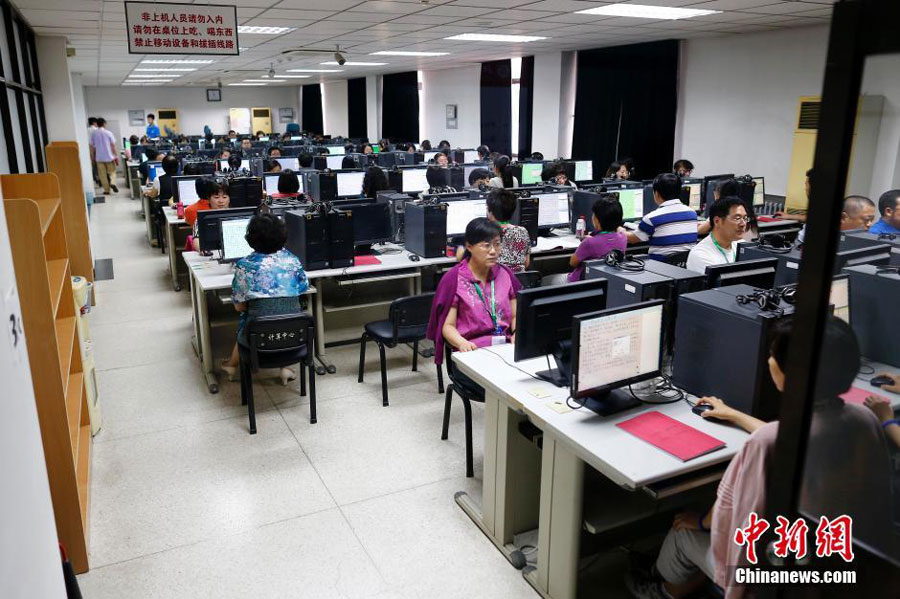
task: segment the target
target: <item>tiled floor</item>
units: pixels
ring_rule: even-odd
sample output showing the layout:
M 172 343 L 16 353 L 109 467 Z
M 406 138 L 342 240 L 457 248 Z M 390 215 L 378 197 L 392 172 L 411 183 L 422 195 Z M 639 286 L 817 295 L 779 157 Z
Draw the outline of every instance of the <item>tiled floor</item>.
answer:
M 249 435 L 237 383 L 223 383 L 217 395 L 208 394 L 189 340 L 192 329 L 189 295 L 171 291 L 166 256 L 148 246 L 143 221 L 137 218 L 138 204 L 123 192 L 92 208 L 92 236 L 95 258 L 113 258 L 116 278 L 96 283 L 97 303 L 91 318 L 104 424 L 94 443 L 90 541 L 92 570 L 78 579 L 86 598 L 335 598 L 372 599 L 462 597 L 538 597 L 517 571 L 510 566 L 453 501 L 454 492 L 463 490 L 480 497 L 482 412 L 475 408 L 476 479 L 465 479 L 462 410 L 456 403 L 448 442 L 439 440 L 443 405 L 431 362 L 421 359 L 419 373 L 410 372 L 410 349 L 390 350 L 390 408 L 381 407 L 377 351 L 369 351 L 366 383 L 356 383 L 356 346 L 329 351 L 339 373 L 318 378 L 318 424 L 309 425 L 308 400 L 271 379 L 256 379 L 258 435 Z

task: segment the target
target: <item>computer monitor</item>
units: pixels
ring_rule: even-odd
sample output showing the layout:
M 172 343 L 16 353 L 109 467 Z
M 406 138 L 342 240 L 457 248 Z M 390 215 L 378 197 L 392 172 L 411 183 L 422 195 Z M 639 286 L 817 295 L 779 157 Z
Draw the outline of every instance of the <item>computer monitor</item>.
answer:
M 562 388 L 569 384 L 571 369 L 570 357 L 573 316 L 593 312 L 606 307 L 607 280 L 602 278 L 558 285 L 534 288 L 520 291 L 517 296 L 516 331 L 514 358 L 516 362 L 553 354 L 557 368 L 538 372 L 537 376 Z
M 756 208 L 765 205 L 765 186 L 764 177 L 753 177 L 753 181 L 755 184 L 753 191 L 753 207 Z
M 464 170 L 464 178 L 465 184 L 467 187 L 471 184 L 469 182 L 471 173 L 475 170 L 479 168 L 485 168 L 481 165 L 473 165 L 467 164 L 463 166 Z
M 328 151 L 329 155 L 333 155 L 344 154 L 345 152 L 344 146 L 339 145 L 337 146 L 326 146 Z
M 353 238 L 357 254 L 374 253 L 369 246 L 373 244 L 391 241 L 393 237 L 390 208 L 390 204 L 386 202 L 367 201 L 365 202 L 341 202 L 337 207 L 342 210 L 348 210 L 352 212 L 353 231 Z
M 470 163 L 478 161 L 478 154 L 477 150 L 464 150 L 463 155 L 464 153 L 464 163 Z
M 762 289 L 772 289 L 775 285 L 776 274 L 779 261 L 778 258 L 763 258 L 752 260 L 742 261 L 725 264 L 707 266 L 706 271 L 707 288 L 716 288 L 739 284 L 743 284 Z
M 633 221 L 641 219 L 644 215 L 644 190 L 642 186 L 636 187 L 610 190 L 611 194 L 617 195 L 623 211 L 623 219 L 626 221 Z
M 266 174 L 263 178 L 265 195 L 270 196 L 279 193 L 278 186 L 279 179 L 282 173 L 275 173 L 273 174 Z M 305 193 L 304 186 L 304 179 L 297 173 L 292 173 L 297 179 L 299 183 L 299 193 Z
M 296 157 L 282 157 L 273 159 L 281 165 L 282 169 L 288 169 L 296 171 L 300 169 L 299 163 L 299 159 Z
M 542 175 L 543 173 L 543 163 L 521 163 L 522 171 L 520 184 L 525 185 L 540 183 L 543 181 Z
M 701 186 L 702 198 L 705 207 L 708 208 L 714 201 L 714 192 L 717 187 L 720 180 L 734 178 L 734 173 L 729 174 L 722 174 L 703 177 Z
M 423 154 L 423 159 L 426 163 L 435 158 L 438 153 L 441 153 L 438 151 L 424 151 Z
M 362 189 L 365 172 L 361 171 L 346 171 L 337 173 L 337 197 L 346 197 L 362 195 Z
M 834 277 L 831 288 L 830 295 L 830 304 L 834 306 L 833 314 L 850 325 L 850 300 L 849 279 L 849 275 L 839 275 Z
M 661 374 L 663 319 L 663 301 L 653 301 L 574 316 L 571 346 L 571 376 L 570 393 L 573 398 L 584 400 L 584 406 L 603 415 L 608 415 L 636 405 L 636 400 L 624 393 L 614 397 L 611 393 L 620 387 L 655 378 Z
M 587 160 L 583 161 L 575 161 L 574 180 L 577 182 L 584 182 L 593 181 L 593 164 L 591 160 Z
M 429 185 L 426 176 L 427 168 L 403 168 L 401 171 L 401 182 L 402 192 L 407 193 L 417 193 L 429 189 Z
M 228 218 L 220 220 L 220 245 L 222 252 L 222 262 L 234 262 L 250 254 L 253 250 L 246 240 L 247 227 L 250 221 L 250 217 L 241 217 L 239 218 Z
M 460 200 L 447 202 L 446 233 L 448 237 L 459 237 L 464 235 L 468 223 L 475 218 L 487 216 L 487 207 L 485 199 L 474 199 L 470 200 Z
M 333 170 L 338 170 L 343 168 L 343 161 L 345 157 L 344 155 L 330 155 L 325 157 L 326 161 L 327 168 Z
M 148 181 L 154 181 L 157 177 L 157 175 L 162 173 L 161 162 L 155 161 L 151 162 L 148 162 L 147 173 L 148 171 Z
M 175 201 L 180 202 L 186 207 L 191 205 L 200 200 L 196 190 L 196 181 L 200 178 L 197 176 L 187 176 L 185 177 L 175 177 L 176 184 L 175 189 Z
M 539 199 L 538 212 L 538 228 L 546 229 L 569 226 L 569 200 L 568 193 L 563 192 L 555 193 L 542 194 L 535 196 Z
M 700 212 L 702 203 L 701 200 L 702 199 L 701 192 L 702 183 L 698 181 L 691 182 L 683 181 L 683 189 L 688 188 L 688 200 L 687 205 L 696 212 Z
M 252 217 L 257 211 L 257 207 L 244 207 L 240 208 L 232 208 L 213 210 L 198 211 L 197 216 L 197 233 L 201 250 L 205 251 L 221 250 L 221 237 L 220 226 L 223 219 L 243 217 Z

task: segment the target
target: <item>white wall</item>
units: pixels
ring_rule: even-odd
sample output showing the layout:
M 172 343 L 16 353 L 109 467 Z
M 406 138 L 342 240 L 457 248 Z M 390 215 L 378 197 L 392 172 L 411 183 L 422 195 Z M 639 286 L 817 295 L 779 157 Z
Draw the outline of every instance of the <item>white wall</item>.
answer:
M 88 124 L 76 123 L 71 77 L 68 68 L 66 53 L 66 38 L 58 36 L 40 36 L 36 37 L 36 50 L 41 78 L 45 116 L 48 133 L 48 141 L 68 141 L 77 140 L 76 127 L 86 128 Z
M 550 159 L 560 156 L 559 145 L 559 123 L 558 116 L 560 112 L 562 56 L 562 52 L 535 55 L 534 66 L 534 87 L 532 133 L 532 151 L 544 153 L 545 158 Z
M 884 95 L 884 102 L 881 123 L 872 175 L 872 182 L 868 197 L 876 201 L 879 195 L 889 189 L 900 188 L 900 76 L 900 56 L 894 55 L 872 57 L 867 61 L 862 86 L 863 94 Z
M 481 65 L 471 65 L 464 67 L 423 72 L 423 81 L 425 112 L 425 120 L 422 137 L 428 136 L 434 146 L 443 138 L 449 141 L 453 147 L 474 148 L 481 144 L 480 81 Z M 446 104 L 457 104 L 457 129 L 446 129 Z
M 94 187 L 91 169 L 86 110 L 84 92 L 84 88 L 81 74 L 71 73 L 74 105 L 76 124 L 81 123 L 80 127 L 76 126 L 76 140 L 79 146 L 79 154 L 82 172 L 82 181 L 85 192 L 93 195 Z
M 348 87 L 347 80 L 338 80 L 322 84 L 323 115 L 324 121 L 324 133 L 335 137 L 339 136 L 348 137 Z
M 284 132 L 287 126 L 278 122 L 278 108 L 294 108 L 296 119 L 299 119 L 299 104 L 298 89 L 294 86 L 246 87 L 222 87 L 222 102 L 207 102 L 205 87 L 131 86 L 125 87 L 85 87 L 87 111 L 90 116 L 99 116 L 119 122 L 122 136 L 143 135 L 147 126 L 135 127 L 129 126 L 127 111 L 131 109 L 142 109 L 146 113 L 157 113 L 159 108 L 177 108 L 180 132 L 189 135 L 202 135 L 204 126 L 208 124 L 215 134 L 225 134 L 230 127 L 229 108 L 271 107 L 273 116 L 273 128 L 278 132 Z
M 367 137 L 373 143 L 380 139 L 381 127 L 381 87 L 382 77 L 379 75 L 366 76 L 366 90 L 367 130 Z

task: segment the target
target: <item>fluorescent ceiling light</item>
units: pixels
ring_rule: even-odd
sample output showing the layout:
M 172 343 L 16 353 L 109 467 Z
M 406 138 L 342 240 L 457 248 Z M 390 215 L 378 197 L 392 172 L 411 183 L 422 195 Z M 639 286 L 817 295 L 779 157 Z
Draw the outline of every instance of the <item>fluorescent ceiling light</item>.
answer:
M 368 62 L 346 61 L 342 65 L 335 61 L 329 61 L 320 63 L 321 65 L 332 66 L 383 66 L 389 63 L 377 62 Z
M 140 80 L 124 81 L 121 85 L 143 85 L 161 83 L 165 83 L 172 82 L 172 79 L 159 79 L 157 80 Z
M 684 8 L 619 3 L 610 5 L 578 11 L 575 14 L 582 14 L 642 18 L 674 20 L 721 13 L 716 10 Z
M 285 81 L 277 78 L 273 78 L 271 79 L 247 79 L 243 80 L 243 82 L 252 83 L 261 83 L 277 82 L 281 82 Z
M 297 29 L 293 27 L 280 27 L 258 26 L 238 26 L 238 33 L 253 34 L 263 34 L 274 35 L 286 33 Z
M 144 59 L 140 64 L 210 64 L 216 61 L 213 60 L 175 59 L 170 60 L 168 59 L 159 60 L 161 59 Z
M 450 54 L 447 52 L 430 52 L 422 51 L 424 52 L 414 51 L 380 51 L 371 53 L 369 55 L 396 56 L 423 57 L 444 56 Z
M 338 73 L 343 71 L 338 69 L 287 69 L 286 71 L 290 73 Z
M 187 67 L 165 67 L 161 68 L 157 67 L 158 68 L 136 68 L 132 70 L 138 72 L 192 72 L 198 70 L 197 68 Z
M 229 83 L 228 86 L 263 86 L 267 85 L 267 83 Z
M 171 74 L 165 73 L 156 73 L 154 74 L 131 74 L 127 77 L 136 79 L 141 78 L 155 79 L 162 78 L 176 78 L 184 75 L 180 73 Z
M 521 35 L 493 34 L 467 33 L 449 37 L 443 39 L 458 41 L 476 41 L 499 42 L 529 42 L 547 39 L 546 37 Z
M 280 75 L 276 75 L 276 78 L 287 79 L 300 79 L 309 78 L 312 76 L 308 75 L 284 75 L 278 74 Z

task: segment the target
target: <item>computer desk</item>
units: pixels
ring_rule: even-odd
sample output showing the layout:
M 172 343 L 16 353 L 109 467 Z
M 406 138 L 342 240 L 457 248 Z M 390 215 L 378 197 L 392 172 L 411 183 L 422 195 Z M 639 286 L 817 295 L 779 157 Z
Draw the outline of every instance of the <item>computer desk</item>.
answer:
M 140 192 L 141 196 L 143 216 L 145 221 L 148 243 L 152 247 L 153 240 L 156 240 L 156 232 L 154 224 L 153 205 L 154 198 L 149 197 L 141 188 Z M 161 240 L 157 240 L 158 243 Z
M 131 193 L 132 200 L 140 200 L 142 191 L 141 192 L 140 174 L 139 170 L 140 162 L 136 161 L 130 161 L 126 163 L 126 177 Z
M 180 291 L 182 287 L 179 279 L 179 275 L 187 275 L 187 270 L 181 266 L 186 264 L 177 257 L 183 252 L 183 248 L 176 241 L 176 232 L 186 230 L 190 233 L 191 227 L 184 218 L 178 218 L 176 209 L 169 207 L 164 207 L 162 209 L 166 219 L 166 247 L 169 259 L 169 266 L 173 287 L 176 292 Z
M 645 405 L 605 418 L 585 409 L 561 413 L 550 407 L 566 400 L 570 391 L 530 377 L 516 368 L 532 373 L 546 368 L 545 358 L 514 363 L 514 346 L 509 344 L 454 355 L 454 362 L 463 373 L 485 388 L 484 461 L 482 503 L 480 507 L 465 493 L 456 493 L 457 503 L 508 559 L 514 549 L 513 536 L 538 527 L 537 569 L 523 575 L 542 596 L 557 599 L 575 599 L 577 592 L 580 537 L 583 528 L 593 533 L 605 532 L 685 503 L 691 491 L 718 481 L 732 458 L 750 436 L 738 427 L 708 421 L 694 414 L 686 401 L 659 405 Z M 727 443 L 724 449 L 684 462 L 614 426 L 618 423 L 649 410 L 656 410 Z M 592 497 L 592 505 L 582 505 L 585 464 L 602 474 L 609 483 L 599 498 Z M 518 425 L 526 419 L 543 431 L 542 451 L 519 433 Z M 900 407 L 900 395 L 883 392 L 867 383 L 872 374 L 857 379 L 853 385 L 890 398 L 894 408 Z M 896 370 L 871 361 L 863 362 L 876 373 Z

